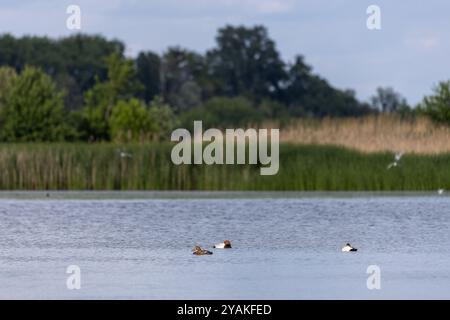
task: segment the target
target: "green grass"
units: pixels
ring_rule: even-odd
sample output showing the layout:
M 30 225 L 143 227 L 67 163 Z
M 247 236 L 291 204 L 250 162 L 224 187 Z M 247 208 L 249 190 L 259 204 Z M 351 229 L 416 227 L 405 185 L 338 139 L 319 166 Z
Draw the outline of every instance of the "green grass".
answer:
M 334 146 L 296 145 L 283 144 L 280 148 L 280 169 L 276 176 L 261 176 L 258 165 L 173 165 L 170 159 L 171 144 L 132 145 L 122 146 L 111 144 L 68 144 L 0 144 L 0 190 L 7 190 L 248 190 L 299 190 L 322 191 L 369 190 L 378 191 L 401 190 L 435 190 L 439 188 L 450 189 L 450 154 L 434 155 L 404 155 L 400 166 L 387 171 L 387 166 L 393 159 L 393 155 L 389 153 L 365 154 Z M 133 154 L 133 158 L 121 158 L 117 150 L 121 148 Z

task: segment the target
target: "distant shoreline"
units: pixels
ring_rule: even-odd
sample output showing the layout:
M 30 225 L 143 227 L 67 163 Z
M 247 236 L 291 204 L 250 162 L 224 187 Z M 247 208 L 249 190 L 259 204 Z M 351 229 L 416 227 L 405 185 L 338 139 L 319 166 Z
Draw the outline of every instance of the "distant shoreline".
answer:
M 266 200 L 306 199 L 348 199 L 375 198 L 432 197 L 436 197 L 439 195 L 434 191 L 182 191 L 178 190 L 158 191 L 146 190 L 123 191 L 105 190 L 101 191 L 83 190 L 39 190 L 29 191 L 25 190 L 15 191 L 6 191 L 2 190 L 0 193 L 0 200 L 50 200 L 54 201 L 61 200 L 97 200 L 101 201 L 116 200 L 131 201 L 150 200 L 206 200 L 221 199 L 226 200 L 243 199 Z

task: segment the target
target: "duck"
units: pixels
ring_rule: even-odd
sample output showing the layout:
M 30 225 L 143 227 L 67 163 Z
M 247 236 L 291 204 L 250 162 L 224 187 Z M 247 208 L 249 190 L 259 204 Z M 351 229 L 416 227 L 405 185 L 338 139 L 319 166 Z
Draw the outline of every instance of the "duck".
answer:
M 342 252 L 356 252 L 357 250 L 357 249 L 351 246 L 350 243 L 348 243 L 342 248 Z
M 439 195 L 443 195 L 445 190 L 443 189 L 438 189 L 438 193 Z
M 229 240 L 224 240 L 224 242 L 219 244 L 214 245 L 213 248 L 220 249 L 227 249 L 232 248 L 231 243 Z
M 203 249 L 199 246 L 195 246 L 193 250 L 192 250 L 194 255 L 210 255 L 214 254 L 212 252 L 205 249 Z

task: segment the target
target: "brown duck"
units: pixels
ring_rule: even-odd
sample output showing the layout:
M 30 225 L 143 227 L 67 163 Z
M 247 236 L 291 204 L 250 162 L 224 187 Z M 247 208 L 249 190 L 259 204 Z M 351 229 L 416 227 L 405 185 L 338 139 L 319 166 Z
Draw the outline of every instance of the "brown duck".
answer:
M 195 246 L 193 250 L 192 250 L 194 255 L 209 255 L 213 254 L 212 252 L 201 248 L 200 246 Z

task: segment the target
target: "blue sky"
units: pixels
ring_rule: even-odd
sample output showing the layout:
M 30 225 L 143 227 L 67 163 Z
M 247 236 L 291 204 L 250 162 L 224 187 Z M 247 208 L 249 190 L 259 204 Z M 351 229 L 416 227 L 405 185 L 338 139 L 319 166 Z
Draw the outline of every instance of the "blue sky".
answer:
M 134 55 L 141 50 L 152 50 L 161 53 L 169 46 L 177 45 L 201 52 L 213 47 L 217 28 L 227 24 L 251 26 L 257 24 L 263 24 L 268 28 L 270 36 L 275 40 L 283 58 L 289 62 L 296 54 L 303 54 L 314 71 L 327 79 L 336 87 L 355 89 L 359 98 L 366 100 L 373 94 L 377 86 L 391 86 L 405 96 L 414 105 L 439 81 L 450 79 L 450 1 L 436 0 L 419 1 L 353 0 L 153 0 L 146 1 L 130 0 L 71 0 L 67 1 L 55 0 L 42 1 L 16 0 L 0 0 L 0 32 L 8 32 L 17 35 L 44 35 L 55 37 L 70 35 L 73 31 L 66 29 L 66 7 L 71 4 L 79 5 L 82 13 L 82 32 L 91 34 L 100 33 L 109 38 L 118 38 L 127 44 L 127 55 Z M 366 28 L 366 8 L 373 3 L 381 8 L 382 30 L 371 31 Z

